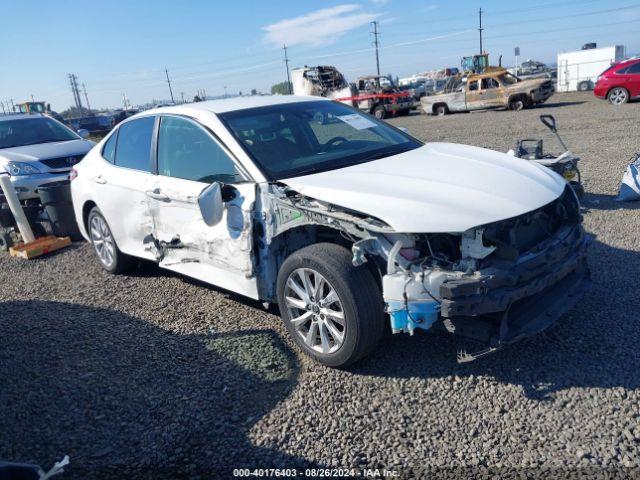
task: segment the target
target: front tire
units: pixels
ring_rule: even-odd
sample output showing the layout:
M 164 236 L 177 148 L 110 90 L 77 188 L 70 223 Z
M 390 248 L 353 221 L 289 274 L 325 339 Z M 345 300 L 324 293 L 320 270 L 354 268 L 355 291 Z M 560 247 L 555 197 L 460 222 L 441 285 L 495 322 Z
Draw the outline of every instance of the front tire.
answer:
M 520 111 L 526 108 L 526 103 L 524 99 L 522 98 L 517 98 L 510 101 L 509 105 L 509 109 L 513 111 Z
M 96 254 L 100 263 L 104 269 L 113 274 L 119 274 L 128 270 L 133 265 L 133 259 L 119 250 L 108 225 L 104 217 L 98 207 L 93 207 L 89 214 L 87 222 L 87 230 Z
M 625 88 L 619 87 L 615 87 L 608 93 L 607 97 L 610 103 L 614 105 L 621 105 L 627 103 L 629 100 L 629 92 Z
M 438 105 L 436 108 L 436 115 L 439 116 L 444 116 L 448 114 L 449 112 L 448 107 L 445 105 Z
M 328 243 L 319 243 L 304 248 L 291 254 L 284 262 L 278 274 L 277 291 L 280 314 L 290 335 L 302 351 L 320 363 L 332 367 L 346 367 L 372 352 L 384 333 L 384 312 L 381 292 L 371 272 L 364 266 L 356 267 L 351 263 L 352 254 L 344 247 Z

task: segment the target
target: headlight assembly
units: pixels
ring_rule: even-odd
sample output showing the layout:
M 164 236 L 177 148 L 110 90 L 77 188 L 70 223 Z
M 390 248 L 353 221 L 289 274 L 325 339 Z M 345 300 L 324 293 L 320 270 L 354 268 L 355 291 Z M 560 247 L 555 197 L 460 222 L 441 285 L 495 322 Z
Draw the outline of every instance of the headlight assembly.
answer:
M 8 162 L 5 166 L 6 171 L 12 176 L 30 175 L 35 174 L 41 173 L 39 169 L 32 165 L 28 163 L 20 162 Z

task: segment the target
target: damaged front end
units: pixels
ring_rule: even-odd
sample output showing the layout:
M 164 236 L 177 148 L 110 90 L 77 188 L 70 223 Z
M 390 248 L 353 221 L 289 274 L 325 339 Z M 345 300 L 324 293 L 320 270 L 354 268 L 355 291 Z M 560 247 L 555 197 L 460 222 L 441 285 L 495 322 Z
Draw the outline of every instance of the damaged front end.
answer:
M 458 361 L 467 362 L 528 336 L 538 333 L 548 327 L 577 302 L 589 283 L 589 272 L 586 260 L 587 237 L 583 231 L 578 201 L 568 186 L 559 198 L 541 208 L 517 217 L 474 228 L 461 234 L 415 234 L 388 236 L 394 243 L 387 257 L 387 270 L 383 278 L 383 296 L 394 333 L 405 332 L 412 334 L 416 328 L 445 331 L 466 340 L 458 352 Z M 354 260 L 358 261 L 363 242 L 354 244 Z M 471 351 L 466 345 L 475 343 L 481 345 Z M 363 244 L 373 253 L 370 240 Z
M 280 263 L 290 252 L 312 243 L 331 240 L 323 235 L 335 234 L 352 248 L 354 266 L 366 264 L 381 276 L 382 295 L 393 333 L 413 333 L 417 329 L 442 331 L 459 337 L 462 345 L 458 352 L 458 362 L 471 361 L 506 345 L 544 330 L 575 304 L 589 284 L 589 272 L 586 262 L 587 237 L 583 231 L 577 198 L 569 185 L 557 199 L 540 208 L 519 216 L 476 227 L 462 233 L 399 233 L 378 219 L 308 197 L 284 185 L 271 184 L 259 197 L 260 210 L 268 213 L 259 219 L 256 230 L 257 270 L 262 299 L 275 299 L 271 278 L 275 278 Z

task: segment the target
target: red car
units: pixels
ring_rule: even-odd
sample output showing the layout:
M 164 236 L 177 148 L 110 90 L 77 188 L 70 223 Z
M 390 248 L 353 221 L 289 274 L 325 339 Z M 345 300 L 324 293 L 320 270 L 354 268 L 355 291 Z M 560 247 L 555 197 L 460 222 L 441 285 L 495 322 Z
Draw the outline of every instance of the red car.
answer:
M 640 97 L 640 59 L 625 60 L 612 66 L 600 75 L 595 86 L 594 91 L 595 96 L 602 98 L 606 98 L 609 102 L 615 105 L 620 105 L 626 103 L 631 99 Z

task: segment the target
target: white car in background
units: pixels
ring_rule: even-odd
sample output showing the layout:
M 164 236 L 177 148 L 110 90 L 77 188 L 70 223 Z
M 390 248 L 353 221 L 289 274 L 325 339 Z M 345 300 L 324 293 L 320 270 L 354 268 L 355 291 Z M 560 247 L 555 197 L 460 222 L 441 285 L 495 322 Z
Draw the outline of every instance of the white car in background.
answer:
M 77 134 L 61 123 L 51 117 L 39 114 L 0 115 L 0 169 L 9 173 L 13 185 L 21 200 L 39 199 L 37 189 L 46 184 L 69 179 L 71 170 L 93 147 L 95 143 L 84 138 L 89 132 L 79 131 L 83 136 Z
M 315 97 L 275 96 L 219 100 L 147 111 L 125 120 L 94 148 L 72 174 L 72 193 L 77 221 L 85 237 L 90 240 L 103 267 L 114 274 L 124 271 L 135 257 L 157 262 L 162 267 L 257 300 L 277 303 L 289 333 L 304 352 L 324 364 L 337 367 L 348 365 L 373 351 L 383 333 L 386 312 L 393 331 L 413 333 L 415 329 L 443 330 L 479 346 L 462 348 L 459 361 L 468 361 L 547 327 L 580 298 L 589 277 L 585 257 L 586 239 L 582 228 L 578 200 L 563 178 L 537 164 L 486 149 L 443 143 L 425 144 L 384 122 L 339 103 Z

